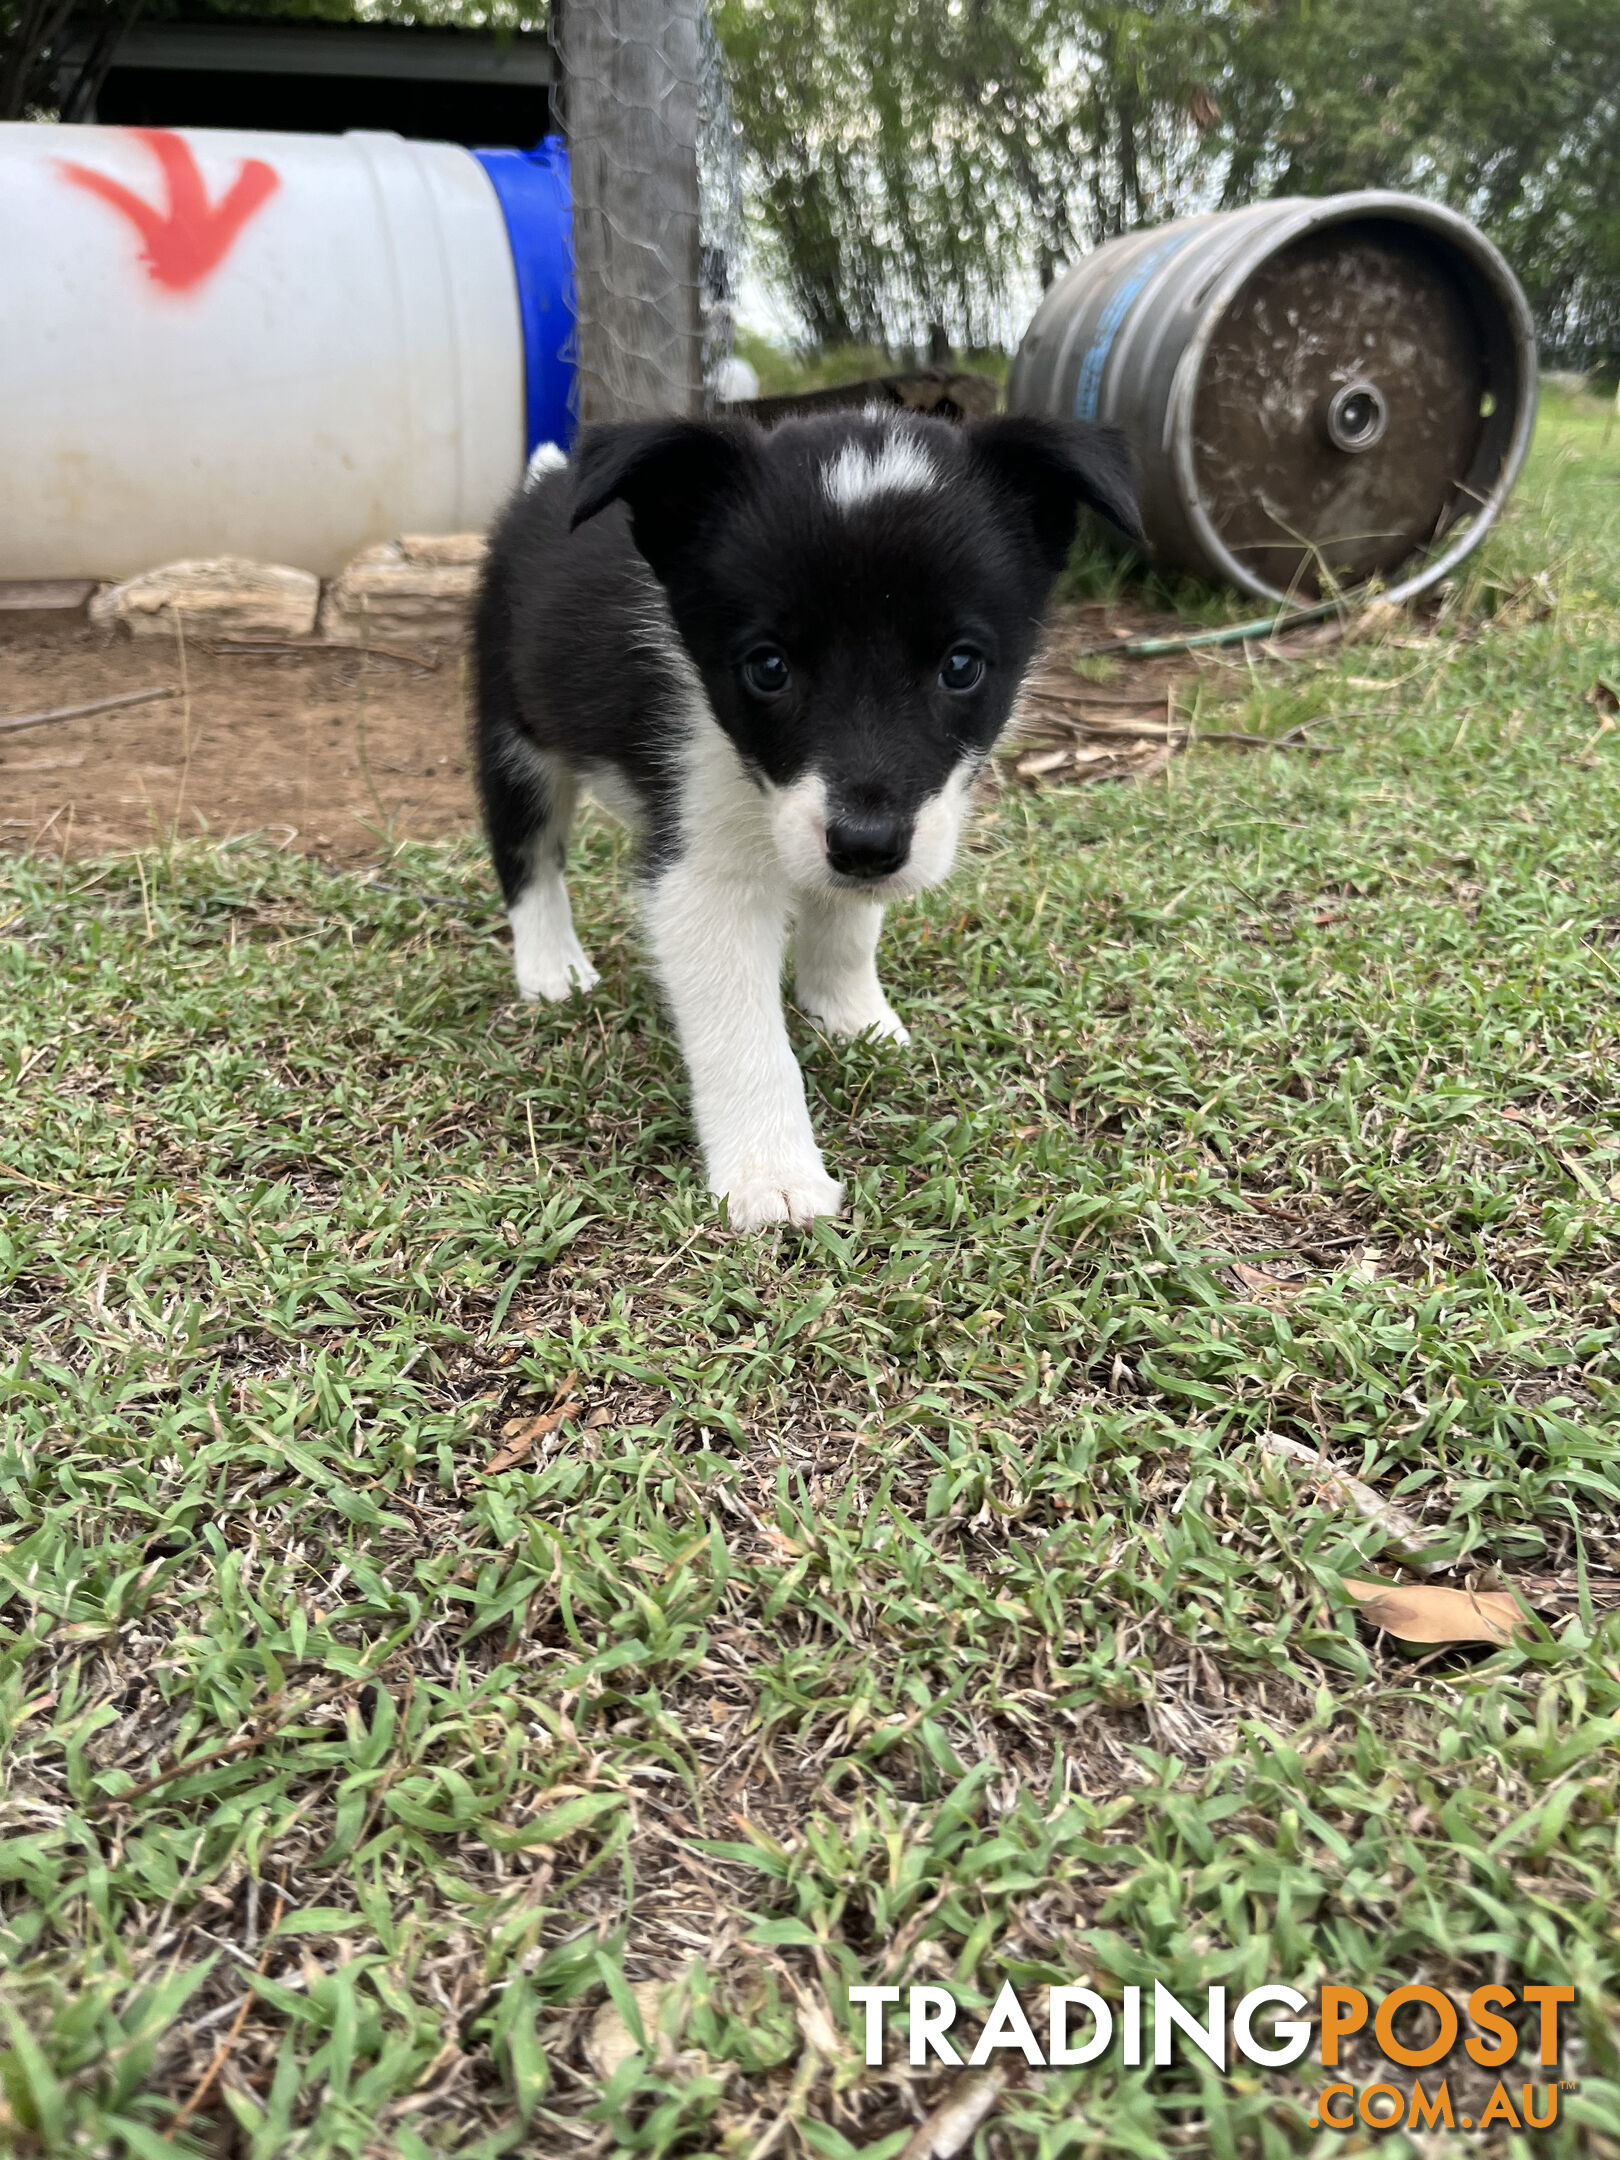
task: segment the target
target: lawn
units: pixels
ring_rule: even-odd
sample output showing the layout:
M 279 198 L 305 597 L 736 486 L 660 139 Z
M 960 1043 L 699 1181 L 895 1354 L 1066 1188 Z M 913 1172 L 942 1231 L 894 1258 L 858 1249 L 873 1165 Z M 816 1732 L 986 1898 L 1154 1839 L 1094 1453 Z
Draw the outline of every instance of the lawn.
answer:
M 254 843 L 0 865 L 3 1793 L 3 2145 L 22 2154 L 894 2156 L 972 2074 L 864 2065 L 851 1984 L 950 1984 L 969 2037 L 1003 1981 L 1173 1988 L 1566 1982 L 1581 1990 L 1555 2130 L 1382 2142 L 1382 2152 L 1620 2153 L 1615 1882 L 1620 1825 L 1620 863 L 1620 439 L 1595 401 L 1550 404 L 1527 480 L 1442 624 L 1231 673 L 1221 728 L 1276 736 L 1308 719 L 1321 754 L 1198 748 L 1145 785 L 1001 794 L 953 884 L 893 922 L 885 974 L 912 1048 L 830 1045 L 796 1024 L 829 1162 L 850 1180 L 849 1218 L 804 1238 L 727 1236 L 695 1174 L 678 1061 L 637 952 L 628 855 L 605 824 L 585 832 L 575 910 L 603 985 L 567 1010 L 516 1007 L 491 879 L 472 838 L 343 875 Z M 1358 2141 L 1309 2127 L 1316 2069 L 1026 2070 L 1015 2054 L 972 2149 L 997 2156 L 1345 2153 Z M 1413 1649 L 1358 1619 L 1344 1577 L 1407 1579 L 1403 1544 L 1266 1441 L 1282 1437 L 1406 1511 L 1442 1585 L 1518 1586 L 1531 1619 L 1509 1648 Z

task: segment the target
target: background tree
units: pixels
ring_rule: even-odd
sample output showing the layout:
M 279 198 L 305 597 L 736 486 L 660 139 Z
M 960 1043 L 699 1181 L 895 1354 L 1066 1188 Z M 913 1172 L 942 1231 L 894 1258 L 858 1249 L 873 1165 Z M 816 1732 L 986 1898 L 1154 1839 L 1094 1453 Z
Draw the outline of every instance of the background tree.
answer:
M 1045 280 L 1086 243 L 1167 213 L 1200 167 L 1200 120 L 1212 111 L 1206 85 L 1228 38 L 1217 8 L 1201 0 L 1130 9 L 1083 0 L 717 0 L 715 18 L 731 69 L 734 102 L 754 171 L 762 220 L 808 328 L 819 341 L 919 339 L 936 322 L 970 345 L 1004 332 L 1008 302 L 1034 276 Z
M 1354 9 L 1326 9 L 1319 0 L 1284 0 L 1281 6 L 1251 8 L 1234 42 L 1226 85 L 1224 200 L 1369 186 L 1399 187 L 1444 200 L 1475 218 L 1505 251 L 1527 288 L 1549 357 L 1574 365 L 1613 364 L 1620 355 L 1620 0 L 1360 0 Z
M 1033 289 L 1084 248 L 1127 228 L 1196 209 L 1288 193 L 1393 185 L 1448 201 L 1475 217 L 1508 253 L 1536 305 L 1549 356 L 1584 366 L 1620 358 L 1620 0 L 1246 0 L 805 0 L 716 0 L 764 234 L 815 340 L 916 343 L 935 322 L 963 343 L 1018 332 Z
M 139 12 L 141 0 L 87 0 L 76 8 L 74 0 L 0 0 L 0 121 L 22 119 L 45 109 L 73 121 L 89 112 L 119 36 Z M 60 93 L 56 81 L 62 70 L 70 27 L 90 33 L 88 47 Z

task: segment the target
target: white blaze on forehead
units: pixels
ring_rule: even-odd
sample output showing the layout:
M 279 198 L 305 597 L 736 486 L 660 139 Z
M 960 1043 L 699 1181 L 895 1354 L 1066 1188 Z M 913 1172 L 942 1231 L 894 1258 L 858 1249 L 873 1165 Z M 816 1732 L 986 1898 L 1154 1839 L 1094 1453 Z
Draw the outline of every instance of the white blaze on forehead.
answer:
M 822 470 L 824 492 L 834 506 L 845 510 L 885 492 L 928 492 L 938 486 L 938 474 L 924 449 L 916 440 L 897 432 L 879 447 L 853 442 L 845 444 Z

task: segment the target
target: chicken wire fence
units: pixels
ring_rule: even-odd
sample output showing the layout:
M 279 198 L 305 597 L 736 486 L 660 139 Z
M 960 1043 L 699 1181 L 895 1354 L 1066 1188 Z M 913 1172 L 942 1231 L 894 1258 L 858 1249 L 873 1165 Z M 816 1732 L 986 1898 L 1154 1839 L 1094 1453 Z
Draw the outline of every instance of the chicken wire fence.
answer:
M 702 0 L 558 0 L 550 27 L 559 62 L 561 116 L 570 158 L 576 315 L 575 419 L 580 422 L 711 410 L 733 339 L 735 291 L 744 239 L 740 153 L 720 47 Z

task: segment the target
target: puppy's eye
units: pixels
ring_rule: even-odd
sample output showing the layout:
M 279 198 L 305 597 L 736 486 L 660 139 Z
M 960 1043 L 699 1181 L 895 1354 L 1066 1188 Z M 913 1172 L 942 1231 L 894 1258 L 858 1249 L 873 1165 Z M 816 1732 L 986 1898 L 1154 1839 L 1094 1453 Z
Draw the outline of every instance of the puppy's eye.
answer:
M 985 672 L 985 663 L 981 654 L 970 646 L 957 646 L 947 654 L 940 671 L 940 684 L 948 691 L 962 693 L 976 688 L 982 680 Z
M 750 653 L 743 662 L 742 673 L 748 688 L 762 698 L 778 698 L 787 688 L 791 680 L 791 672 L 785 656 L 775 647 L 761 646 Z

